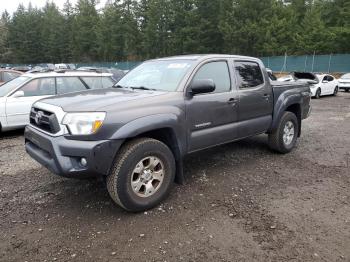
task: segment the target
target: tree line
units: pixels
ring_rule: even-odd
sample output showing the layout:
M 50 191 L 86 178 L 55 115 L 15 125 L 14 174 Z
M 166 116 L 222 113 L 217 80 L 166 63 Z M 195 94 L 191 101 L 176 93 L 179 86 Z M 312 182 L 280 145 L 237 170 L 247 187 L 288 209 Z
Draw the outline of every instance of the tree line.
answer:
M 149 58 L 192 53 L 226 53 L 257 56 L 289 55 L 308 54 L 350 53 L 350 0 L 173 0 L 108 0 L 103 8 L 97 9 L 98 0 L 80 0 L 74 5 L 68 0 L 61 11 L 54 3 L 48 1 L 44 7 L 39 9 L 30 4 L 26 6 L 20 5 L 12 15 L 6 12 L 2 13 L 0 21 L 0 62 L 5 63 L 75 62 L 145 60 Z

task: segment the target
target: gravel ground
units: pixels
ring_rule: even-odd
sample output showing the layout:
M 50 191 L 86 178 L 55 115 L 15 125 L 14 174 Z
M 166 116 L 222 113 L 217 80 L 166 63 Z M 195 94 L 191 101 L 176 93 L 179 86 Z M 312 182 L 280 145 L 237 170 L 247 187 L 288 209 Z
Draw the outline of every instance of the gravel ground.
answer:
M 102 183 L 94 180 L 80 181 L 61 178 L 53 175 L 26 155 L 23 146 L 23 131 L 2 134 L 0 141 L 0 261 L 350 261 L 350 93 L 341 93 L 336 97 L 324 97 L 319 100 L 312 100 L 313 110 L 311 117 L 303 122 L 303 133 L 296 150 L 287 155 L 278 155 L 267 149 L 267 138 L 263 135 L 201 152 L 187 157 L 185 165 L 187 182 L 184 186 L 175 185 L 169 198 L 159 208 L 140 214 L 131 214 L 122 210 L 111 201 Z

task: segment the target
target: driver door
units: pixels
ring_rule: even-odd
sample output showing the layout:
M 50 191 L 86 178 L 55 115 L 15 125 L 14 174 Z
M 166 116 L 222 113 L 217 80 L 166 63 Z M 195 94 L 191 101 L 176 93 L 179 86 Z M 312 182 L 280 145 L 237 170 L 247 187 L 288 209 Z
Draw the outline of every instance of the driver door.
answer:
M 45 98 L 49 96 L 55 95 L 56 91 L 55 82 L 55 78 L 38 78 L 40 79 L 35 79 L 27 83 L 13 94 L 6 99 L 6 109 L 7 121 L 8 125 L 13 127 L 18 125 L 18 127 L 27 125 L 29 122 L 29 115 L 32 105 L 37 101 L 41 99 Z M 17 97 L 14 95 L 18 92 L 22 92 L 21 96 Z
M 235 125 L 237 118 L 237 101 L 238 96 L 237 91 L 232 91 L 232 84 L 228 62 L 229 61 L 224 60 L 208 62 L 201 66 L 195 74 L 192 80 L 210 79 L 214 82 L 216 87 L 214 92 L 195 95 L 187 98 L 186 101 L 186 120 L 189 131 L 188 138 L 188 151 L 191 152 L 220 144 L 234 140 L 237 136 L 237 129 Z

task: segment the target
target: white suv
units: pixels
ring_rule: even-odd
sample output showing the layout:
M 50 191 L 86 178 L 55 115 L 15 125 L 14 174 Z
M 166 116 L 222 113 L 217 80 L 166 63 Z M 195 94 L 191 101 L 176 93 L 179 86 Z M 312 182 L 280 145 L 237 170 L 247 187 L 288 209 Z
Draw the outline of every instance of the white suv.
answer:
M 6 83 L 0 87 L 0 131 L 5 131 L 15 129 L 22 128 L 29 123 L 29 114 L 33 103 L 43 98 L 51 96 L 73 92 L 83 91 L 89 89 L 96 89 L 112 87 L 115 83 L 115 81 L 110 73 L 102 73 L 78 71 L 60 71 L 55 72 L 33 73 L 27 73 Z

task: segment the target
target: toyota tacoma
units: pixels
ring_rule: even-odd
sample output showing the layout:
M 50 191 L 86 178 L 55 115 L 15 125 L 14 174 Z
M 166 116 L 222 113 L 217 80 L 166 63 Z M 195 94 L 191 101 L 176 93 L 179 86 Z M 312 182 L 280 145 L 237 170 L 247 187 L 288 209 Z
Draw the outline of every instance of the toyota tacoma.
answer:
M 268 134 L 268 143 L 270 148 L 280 153 L 288 153 L 294 148 L 301 133 L 301 123 L 310 113 L 310 89 L 307 83 L 291 83 L 271 82 L 267 72 L 261 60 L 250 57 L 226 55 L 187 55 L 146 61 L 128 73 L 113 88 L 78 92 L 43 99 L 33 105 L 30 115 L 30 123 L 25 130 L 25 147 L 30 156 L 55 174 L 69 178 L 100 177 L 106 181 L 107 189 L 112 199 L 124 209 L 134 212 L 146 210 L 158 205 L 168 194 L 173 182 L 183 183 L 183 159 L 188 154 L 211 147 L 264 133 Z

